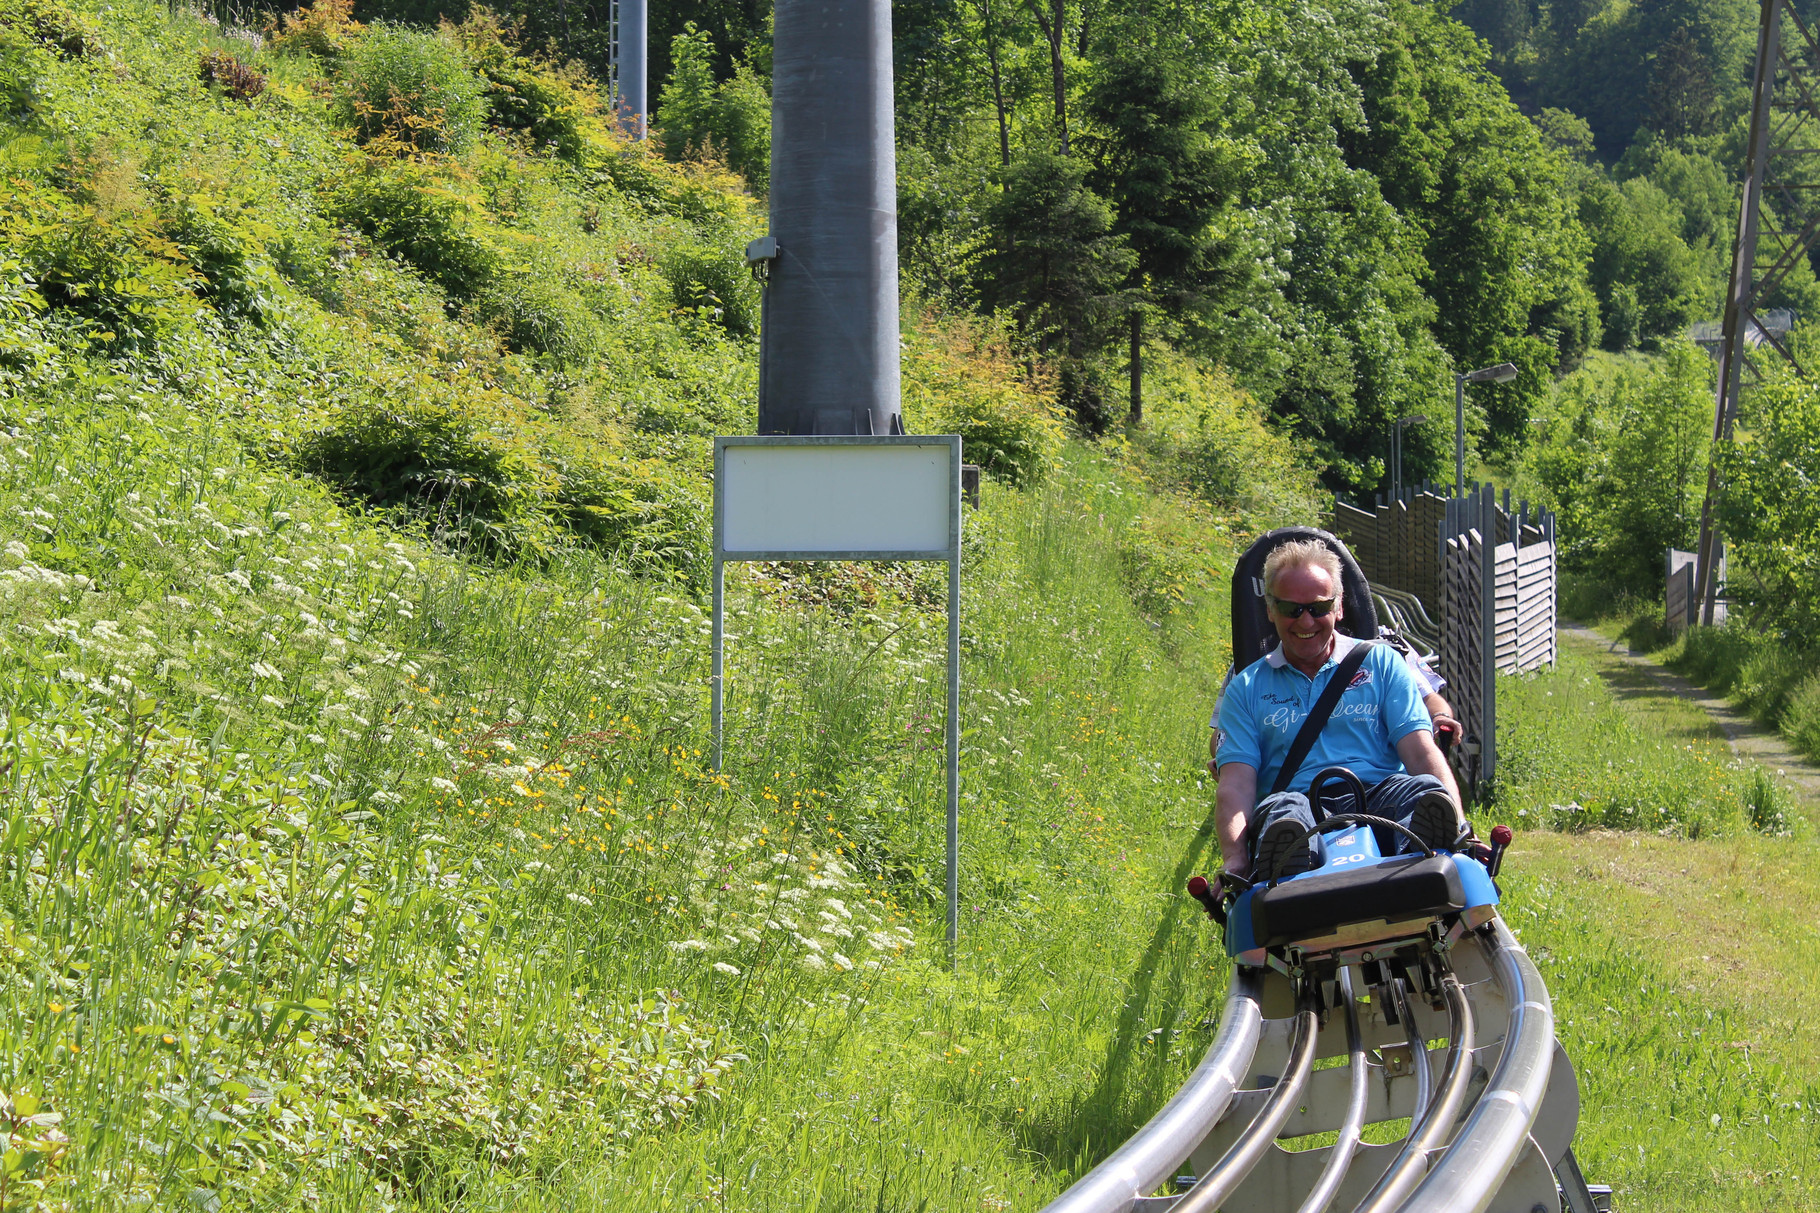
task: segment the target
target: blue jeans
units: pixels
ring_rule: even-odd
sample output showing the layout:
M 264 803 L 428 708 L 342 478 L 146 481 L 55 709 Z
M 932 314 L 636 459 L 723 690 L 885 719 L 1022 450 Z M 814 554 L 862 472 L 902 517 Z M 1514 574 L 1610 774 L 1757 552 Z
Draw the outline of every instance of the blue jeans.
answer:
M 1425 793 L 1444 790 L 1444 786 L 1435 775 L 1391 775 L 1368 789 L 1363 812 L 1409 826 L 1417 802 Z M 1256 829 L 1252 837 L 1255 858 L 1255 842 L 1274 821 L 1287 817 L 1293 819 L 1304 829 L 1315 826 L 1314 814 L 1308 798 L 1300 792 L 1287 791 L 1268 796 L 1258 804 L 1254 817 Z M 1420 850 L 1405 834 L 1373 827 L 1381 854 L 1386 856 Z M 1330 814 L 1360 811 L 1349 793 L 1322 796 L 1323 807 Z M 1312 840 L 1316 845 L 1317 863 L 1325 863 L 1324 840 L 1317 834 Z

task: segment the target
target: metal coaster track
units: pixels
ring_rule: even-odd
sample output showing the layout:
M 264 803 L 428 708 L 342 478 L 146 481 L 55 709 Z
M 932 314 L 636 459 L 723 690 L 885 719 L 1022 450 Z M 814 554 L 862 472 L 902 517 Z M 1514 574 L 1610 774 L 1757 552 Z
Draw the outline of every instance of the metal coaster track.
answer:
M 1597 1213 L 1602 1208 L 1581 1176 L 1570 1147 L 1579 1114 L 1574 1070 L 1555 1041 L 1552 1005 L 1539 973 L 1500 918 L 1472 930 L 1458 929 L 1416 970 L 1378 967 L 1367 952 L 1346 956 L 1329 977 L 1306 975 L 1296 984 L 1277 970 L 1236 964 L 1216 1038 L 1198 1068 L 1164 1108 L 1108 1158 L 1049 1205 L 1045 1213 L 1317 1213 L 1329 1209 L 1413 1213 Z M 1363 1143 L 1364 1126 L 1406 1118 L 1413 1127 L 1397 1145 Z M 1278 1141 L 1336 1133 L 1333 1144 L 1291 1150 Z M 1448 1041 L 1438 1079 L 1430 1074 L 1430 1043 Z M 1185 1192 L 1154 1196 L 1181 1173 L 1193 1174 Z M 1344 1058 L 1348 1064 L 1316 1069 L 1322 1058 Z M 1375 974 L 1369 1001 L 1354 995 Z

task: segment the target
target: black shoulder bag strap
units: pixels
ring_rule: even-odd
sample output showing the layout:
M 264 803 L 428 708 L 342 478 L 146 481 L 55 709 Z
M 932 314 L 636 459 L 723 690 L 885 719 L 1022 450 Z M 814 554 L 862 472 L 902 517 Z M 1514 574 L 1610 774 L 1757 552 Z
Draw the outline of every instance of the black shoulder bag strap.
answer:
M 1287 789 L 1352 679 L 1361 667 L 1373 642 L 1359 641 L 1340 663 L 1293 740 L 1271 790 L 1272 796 Z

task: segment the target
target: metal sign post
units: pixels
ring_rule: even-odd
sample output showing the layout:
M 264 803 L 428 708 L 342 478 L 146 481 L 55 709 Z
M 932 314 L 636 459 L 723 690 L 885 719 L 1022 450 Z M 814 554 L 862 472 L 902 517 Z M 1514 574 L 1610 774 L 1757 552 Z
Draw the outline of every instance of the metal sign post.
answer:
M 946 782 L 947 816 L 947 939 L 952 962 L 958 938 L 959 728 L 960 669 L 959 654 L 962 441 L 958 435 L 938 436 L 723 436 L 715 438 L 711 643 L 711 707 L 714 769 L 722 767 L 724 722 L 724 565 L 730 561 L 791 560 L 941 560 L 948 564 Z

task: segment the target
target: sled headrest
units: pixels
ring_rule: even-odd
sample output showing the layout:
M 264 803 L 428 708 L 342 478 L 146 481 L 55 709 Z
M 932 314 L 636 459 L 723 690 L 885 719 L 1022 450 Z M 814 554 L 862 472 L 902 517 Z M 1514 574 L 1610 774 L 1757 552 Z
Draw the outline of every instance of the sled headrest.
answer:
M 1234 674 L 1250 665 L 1278 643 L 1277 634 L 1267 615 L 1262 576 L 1265 560 L 1276 547 L 1295 540 L 1318 539 L 1338 556 L 1342 571 L 1343 619 L 1336 629 L 1358 639 L 1375 640 L 1379 634 L 1379 624 L 1367 577 L 1343 542 L 1330 533 L 1313 527 L 1295 526 L 1271 530 L 1252 543 L 1238 561 L 1233 572 L 1231 600 Z

